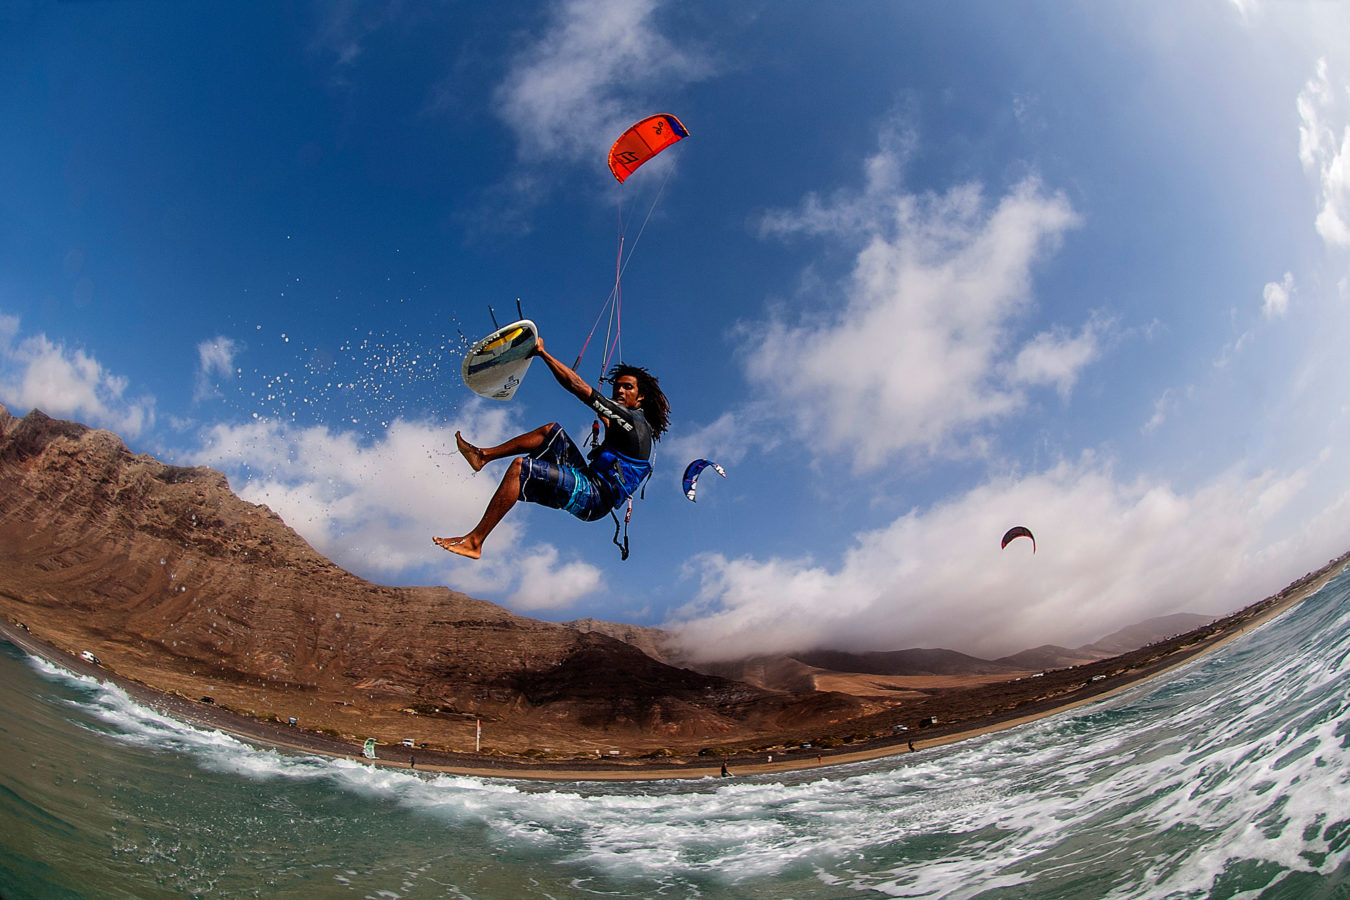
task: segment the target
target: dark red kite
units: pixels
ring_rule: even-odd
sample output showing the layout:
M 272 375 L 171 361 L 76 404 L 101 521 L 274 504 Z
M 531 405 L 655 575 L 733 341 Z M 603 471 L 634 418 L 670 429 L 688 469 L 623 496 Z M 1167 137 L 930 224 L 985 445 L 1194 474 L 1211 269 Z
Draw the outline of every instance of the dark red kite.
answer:
M 1030 539 L 1032 544 L 1034 554 L 1036 550 L 1035 538 L 1031 531 L 1023 526 L 1015 526 L 1007 531 L 1002 539 L 1001 546 L 1003 549 L 1014 539 L 1020 537 L 1026 537 Z

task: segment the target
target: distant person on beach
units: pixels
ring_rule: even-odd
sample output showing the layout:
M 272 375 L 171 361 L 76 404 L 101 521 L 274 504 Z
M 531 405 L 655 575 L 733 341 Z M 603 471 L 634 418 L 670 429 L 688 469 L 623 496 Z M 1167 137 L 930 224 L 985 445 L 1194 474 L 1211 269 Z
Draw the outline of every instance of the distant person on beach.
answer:
M 467 442 L 458 431 L 455 436 L 458 449 L 475 472 L 494 460 L 515 455 L 479 522 L 470 533 L 454 538 L 432 537 L 435 544 L 452 553 L 472 559 L 480 559 L 483 542 L 519 499 L 567 511 L 583 521 L 594 521 L 607 515 L 635 493 L 651 473 L 652 446 L 668 428 L 669 405 L 656 377 L 643 368 L 621 363 L 612 366 L 606 377 L 612 386 L 612 396 L 605 398 L 574 371 L 547 352 L 541 339 L 533 353 L 545 362 L 559 384 L 593 410 L 605 425 L 603 438 L 587 457 L 555 421 L 493 447 L 479 448 Z
M 728 769 L 727 765 L 724 761 L 721 766 L 721 770 L 720 773 L 721 777 L 730 777 L 730 773 Z

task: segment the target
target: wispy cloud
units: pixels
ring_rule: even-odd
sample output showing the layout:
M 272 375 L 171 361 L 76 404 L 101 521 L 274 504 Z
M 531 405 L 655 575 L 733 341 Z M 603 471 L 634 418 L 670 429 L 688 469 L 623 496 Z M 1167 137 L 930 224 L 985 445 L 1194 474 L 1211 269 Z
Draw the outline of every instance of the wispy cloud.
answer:
M 1178 392 L 1173 388 L 1167 388 L 1154 402 L 1153 413 L 1147 421 L 1141 427 L 1141 431 L 1146 434 L 1156 432 L 1177 410 L 1179 406 Z
M 349 70 L 360 60 L 372 35 L 399 19 L 405 7 L 399 0 L 377 4 L 362 3 L 357 0 L 330 0 L 314 6 L 317 16 L 310 49 L 325 56 L 332 64 L 331 77 L 336 84 L 344 84 Z
M 756 457 L 774 453 L 783 444 L 783 437 L 777 433 L 776 424 L 781 420 L 771 403 L 748 402 L 724 413 L 711 423 L 685 430 L 677 424 L 676 430 L 663 441 L 662 454 L 665 459 L 691 460 L 695 458 L 706 457 L 727 465 L 733 465 L 752 455 Z M 754 435 L 753 444 L 747 442 L 747 435 Z
M 677 44 L 661 33 L 655 19 L 661 4 L 655 0 L 571 0 L 558 6 L 545 31 L 515 54 L 513 66 L 496 91 L 500 116 L 517 135 L 518 154 L 523 162 L 533 164 L 603 158 L 602 153 L 626 126 L 643 114 L 664 111 L 646 107 L 658 84 L 664 97 L 683 84 L 710 76 L 711 60 L 685 43 Z
M 1104 321 L 1093 319 L 1074 335 L 1061 328 L 1036 335 L 1019 349 L 1009 374 L 1009 382 L 1030 385 L 1053 385 L 1063 398 L 1068 398 L 1080 372 L 1100 355 L 1100 335 L 1106 326 Z
M 1231 0 L 1232 4 L 1236 9 L 1241 19 L 1245 22 L 1250 22 L 1255 15 L 1258 8 L 1258 4 L 1257 0 Z
M 217 385 L 219 381 L 233 379 L 235 375 L 235 357 L 242 348 L 242 343 L 223 336 L 217 336 L 211 339 L 198 344 L 198 369 L 196 375 L 196 385 L 193 398 L 195 402 L 221 395 Z

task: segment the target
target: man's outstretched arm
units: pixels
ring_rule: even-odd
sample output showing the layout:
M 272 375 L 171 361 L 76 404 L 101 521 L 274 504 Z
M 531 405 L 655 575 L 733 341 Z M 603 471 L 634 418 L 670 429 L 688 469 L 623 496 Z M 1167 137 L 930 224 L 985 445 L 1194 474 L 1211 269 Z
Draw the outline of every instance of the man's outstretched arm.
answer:
M 548 367 L 558 383 L 584 403 L 588 403 L 592 392 L 592 387 L 580 376 L 573 370 L 547 352 L 540 338 L 533 354 L 543 360 Z

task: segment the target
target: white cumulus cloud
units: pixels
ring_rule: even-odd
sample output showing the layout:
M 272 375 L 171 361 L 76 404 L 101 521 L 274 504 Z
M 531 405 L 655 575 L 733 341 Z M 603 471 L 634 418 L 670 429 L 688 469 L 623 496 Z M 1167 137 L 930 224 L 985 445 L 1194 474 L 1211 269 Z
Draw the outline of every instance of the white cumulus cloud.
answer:
M 558 550 L 547 544 L 521 556 L 516 565 L 520 580 L 520 588 L 504 603 L 511 608 L 523 612 L 571 608 L 580 600 L 592 595 L 602 586 L 602 574 L 595 566 L 579 561 L 560 564 Z
M 482 560 L 466 561 L 432 545 L 431 536 L 457 536 L 473 528 L 496 487 L 498 471 L 471 472 L 455 450 L 454 432 L 459 429 L 486 444 L 498 443 L 517 430 L 509 414 L 501 408 L 471 403 L 456 421 L 443 425 L 397 419 L 376 439 L 323 427 L 300 428 L 275 419 L 240 425 L 218 424 L 204 431 L 201 446 L 189 454 L 194 462 L 224 469 L 239 497 L 270 507 L 319 551 L 347 569 L 376 580 L 396 579 L 411 571 L 425 572 L 466 593 L 516 591 L 506 603 L 523 609 L 560 608 L 582 600 L 600 585 L 599 571 L 584 563 L 562 560 L 554 548 L 525 540 L 525 518 L 518 509 L 492 532 Z
M 1315 76 L 1307 82 L 1297 101 L 1297 107 L 1300 118 L 1300 159 L 1305 169 L 1319 180 L 1318 211 L 1315 222 L 1317 232 L 1329 246 L 1350 247 L 1350 119 L 1347 115 L 1347 83 L 1334 81 L 1327 61 L 1324 57 L 1317 63 Z
M 0 316 L 0 395 L 15 413 L 21 415 L 34 407 L 55 418 L 72 419 L 114 431 L 124 437 L 135 438 L 154 424 L 156 404 L 150 396 L 128 396 L 128 378 L 111 373 L 95 358 L 83 350 L 52 341 L 43 333 L 20 338 L 20 321 L 14 316 Z
M 856 537 L 854 546 L 837 566 L 826 566 L 806 556 L 762 560 L 711 555 L 698 560 L 702 590 L 670 623 L 691 653 L 711 659 L 827 647 L 884 650 L 942 646 L 992 658 L 1047 643 L 1076 647 L 1149 617 L 1182 611 L 1219 614 L 1270 594 L 1301 573 L 1297 558 L 1342 552 L 1345 527 L 1334 522 L 1344 514 L 1350 495 L 1308 498 L 1309 475 L 1326 457 L 1288 475 L 1227 473 L 1187 493 L 1151 477 L 1117 480 L 1110 466 L 1089 454 L 1023 479 L 999 478 Z M 1013 524 L 1027 525 L 1037 536 L 1038 553 L 1020 543 L 1000 550 L 999 537 Z M 1266 543 L 1266 535 L 1281 515 L 1298 517 L 1306 524 L 1277 546 Z M 1311 501 L 1318 513 L 1290 509 L 1298 500 Z
M 823 297 L 813 312 L 794 322 L 778 315 L 762 326 L 763 342 L 748 358 L 747 374 L 788 417 L 827 452 L 850 454 L 857 469 L 873 468 L 904 451 L 940 452 L 1024 407 L 1028 387 L 1051 384 L 1066 396 L 1082 368 L 1097 358 L 1103 323 L 1089 322 L 1075 334 L 1060 328 L 1023 340 L 1017 327 L 1033 309 L 1032 270 L 1078 220 L 1067 199 L 1029 178 L 992 202 L 979 185 L 961 185 L 941 195 L 907 195 L 899 182 L 907 137 L 890 129 L 882 136 L 882 149 L 865 164 L 865 189 L 858 195 L 841 194 L 826 200 L 811 195 L 795 212 L 776 212 L 766 217 L 761 228 L 768 235 L 810 234 L 857 248 L 850 277 L 835 297 Z
M 1267 319 L 1282 318 L 1287 314 L 1293 289 L 1293 273 L 1286 272 L 1281 282 L 1271 282 L 1266 284 L 1263 290 L 1262 314 Z

